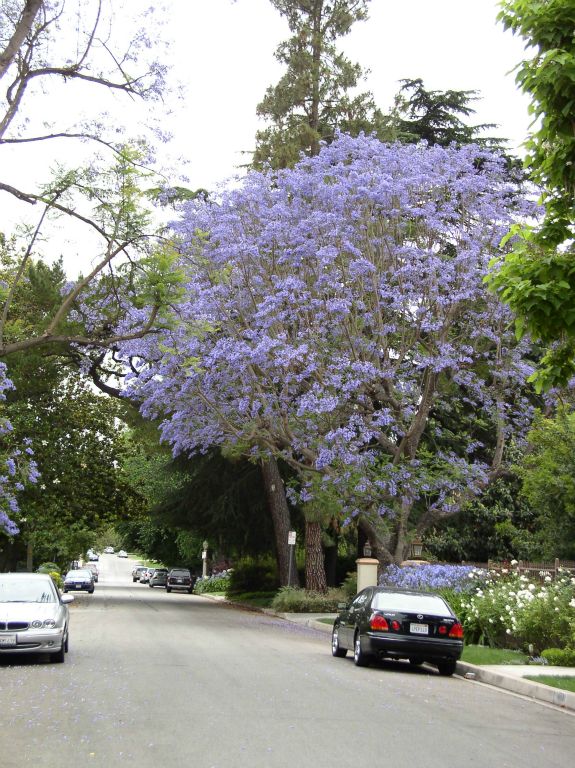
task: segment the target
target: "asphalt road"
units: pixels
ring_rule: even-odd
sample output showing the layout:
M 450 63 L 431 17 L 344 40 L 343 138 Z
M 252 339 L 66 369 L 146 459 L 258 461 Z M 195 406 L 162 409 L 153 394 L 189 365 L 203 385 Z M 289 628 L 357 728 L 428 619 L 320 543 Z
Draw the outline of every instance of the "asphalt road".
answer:
M 200 597 L 131 583 L 131 562 L 109 555 L 100 559 L 100 579 L 94 595 L 80 594 L 71 607 L 70 651 L 64 665 L 51 664 L 42 659 L 0 660 L 0 768 L 59 768 L 135 766 L 139 768 L 324 768 L 349 768 L 356 765 L 434 768 L 456 765 L 481 768 L 573 768 L 575 751 L 575 715 L 460 678 L 443 678 L 433 671 L 392 663 L 361 670 L 349 659 L 333 659 L 330 654 L 329 635 L 266 615 L 232 608 Z

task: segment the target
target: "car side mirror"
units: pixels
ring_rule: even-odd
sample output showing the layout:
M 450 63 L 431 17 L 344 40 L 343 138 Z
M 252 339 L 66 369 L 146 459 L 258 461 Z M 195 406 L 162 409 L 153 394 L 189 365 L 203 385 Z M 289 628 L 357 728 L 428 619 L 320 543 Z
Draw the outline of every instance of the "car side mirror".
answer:
M 61 596 L 61 601 L 63 604 L 67 604 L 73 602 L 74 600 L 74 596 L 69 594 L 64 594 L 62 595 Z
M 341 602 L 337 604 L 338 611 L 339 610 L 343 610 L 347 609 L 348 605 L 348 604 L 344 602 Z

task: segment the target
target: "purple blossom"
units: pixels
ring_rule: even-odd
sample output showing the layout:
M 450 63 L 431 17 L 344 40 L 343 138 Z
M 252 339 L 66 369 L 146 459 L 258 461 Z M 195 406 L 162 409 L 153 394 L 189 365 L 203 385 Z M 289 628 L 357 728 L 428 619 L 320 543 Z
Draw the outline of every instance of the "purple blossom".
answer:
M 293 465 L 302 476 L 307 500 L 306 469 L 321 471 L 340 493 L 344 517 L 371 509 L 395 519 L 400 506 L 417 504 L 446 515 L 455 510 L 460 492 L 477 493 L 486 482 L 488 466 L 477 459 L 479 440 L 471 433 L 458 451 L 441 449 L 442 419 L 458 400 L 507 435 L 522 436 L 533 414 L 524 389 L 530 372 L 528 340 L 516 343 L 509 310 L 485 289 L 484 279 L 492 264 L 504 256 L 498 244 L 513 220 L 535 214 L 534 207 L 507 178 L 502 160 L 473 146 L 453 148 L 382 144 L 373 137 L 341 135 L 315 157 L 305 159 L 292 170 L 248 174 L 236 189 L 222 190 L 217 200 L 192 200 L 182 206 L 182 217 L 172 225 L 180 244 L 179 268 L 186 274 L 185 295 L 177 306 L 177 319 L 152 336 L 123 344 L 124 356 L 140 361 L 127 390 L 141 401 L 144 416 L 161 419 L 161 436 L 176 452 L 197 453 L 230 441 L 258 454 L 270 450 Z M 432 454 L 428 449 L 429 442 L 440 444 Z

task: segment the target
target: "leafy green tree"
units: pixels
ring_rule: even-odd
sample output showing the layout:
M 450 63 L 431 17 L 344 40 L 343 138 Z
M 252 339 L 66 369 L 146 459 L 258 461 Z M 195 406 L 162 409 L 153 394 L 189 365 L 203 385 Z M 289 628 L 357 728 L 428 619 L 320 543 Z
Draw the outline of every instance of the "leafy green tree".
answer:
M 370 93 L 354 93 L 363 76 L 361 67 L 349 61 L 336 47 L 336 41 L 349 33 L 353 23 L 367 19 L 368 0 L 269 0 L 288 22 L 292 37 L 279 45 L 275 55 L 278 61 L 286 66 L 286 70 L 277 85 L 268 87 L 264 98 L 257 108 L 257 115 L 270 122 L 270 126 L 256 133 L 256 147 L 251 167 L 259 169 L 268 164 L 275 168 L 291 167 L 299 160 L 301 153 L 316 155 L 322 141 L 331 141 L 338 129 L 356 135 L 361 131 L 383 130 L 383 118 Z
M 537 513 L 542 553 L 547 557 L 559 557 L 575 559 L 575 413 L 569 413 L 566 409 L 560 411 L 555 418 L 538 417 L 528 437 L 528 449 L 518 468 L 519 474 L 523 482 L 522 494 Z
M 395 138 L 405 143 L 416 143 L 423 140 L 432 145 L 448 146 L 453 143 L 460 146 L 464 144 L 475 143 L 486 148 L 493 149 L 500 147 L 504 140 L 493 138 L 486 138 L 481 135 L 484 131 L 496 127 L 494 124 L 470 125 L 461 118 L 468 118 L 476 112 L 471 104 L 479 99 L 477 90 L 452 90 L 442 91 L 425 89 L 422 78 L 401 80 L 401 87 L 395 98 L 394 108 L 389 118 L 390 127 Z
M 28 545 L 28 567 L 32 566 L 32 553 L 36 561 L 49 560 L 65 563 L 87 549 L 92 544 L 101 528 L 135 512 L 138 507 L 138 499 L 121 468 L 125 447 L 122 437 L 123 426 L 120 420 L 123 410 L 117 402 L 96 393 L 84 382 L 68 377 L 60 381 L 57 387 L 47 386 L 43 394 L 35 384 L 27 393 L 25 382 L 20 381 L 13 400 L 7 406 L 14 432 L 23 439 L 26 435 L 34 435 L 35 457 L 40 475 L 39 482 L 21 492 L 21 510 L 16 519 L 20 527 L 22 541 Z
M 539 389 L 567 382 L 575 372 L 575 275 L 573 242 L 575 219 L 575 98 L 575 4 L 570 0 L 503 0 L 499 17 L 507 29 L 521 36 L 535 55 L 519 64 L 516 81 L 531 98 L 531 110 L 535 126 L 526 143 L 525 167 L 531 179 L 540 188 L 545 214 L 540 226 L 515 226 L 510 233 L 514 238 L 514 249 L 490 282 L 517 315 L 516 327 L 519 335 L 527 333 L 550 347 L 540 364 L 535 380 Z

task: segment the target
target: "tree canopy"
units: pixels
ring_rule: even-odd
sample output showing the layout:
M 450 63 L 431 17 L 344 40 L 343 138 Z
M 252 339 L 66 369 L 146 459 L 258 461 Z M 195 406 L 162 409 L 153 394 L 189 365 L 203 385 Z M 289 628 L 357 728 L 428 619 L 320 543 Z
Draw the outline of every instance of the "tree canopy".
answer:
M 338 129 L 356 136 L 360 131 L 371 131 L 377 129 L 382 115 L 376 108 L 371 94 L 355 92 L 363 76 L 361 67 L 349 61 L 336 47 L 336 41 L 349 33 L 353 24 L 366 19 L 369 0 L 271 0 L 273 6 L 287 19 L 292 37 L 279 45 L 275 54 L 278 61 L 286 66 L 286 72 L 275 86 L 270 86 L 257 108 L 257 114 L 269 122 L 269 126 L 257 132 L 252 167 L 260 169 L 269 163 L 273 168 L 291 167 L 298 161 L 302 153 L 309 155 L 317 154 L 322 142 L 333 140 Z
M 378 545 L 388 559 L 402 560 L 417 518 L 422 527 L 457 508 L 460 494 L 477 491 L 501 461 L 503 446 L 511 431 L 525 429 L 531 409 L 520 388 L 532 369 L 521 346 L 508 333 L 510 313 L 482 287 L 489 259 L 500 253 L 499 240 L 515 217 L 532 211 L 505 174 L 502 161 L 476 147 L 386 146 L 374 138 L 341 136 L 311 159 L 301 161 L 293 170 L 250 174 L 241 188 L 224 193 L 219 202 L 187 204 L 182 221 L 174 225 L 182 241 L 181 266 L 188 274 L 187 301 L 179 306 L 180 323 L 167 334 L 124 346 L 125 353 L 142 358 L 134 385 L 146 415 L 163 418 L 162 433 L 178 452 L 203 451 L 215 445 L 233 445 L 248 456 L 276 455 L 302 476 L 301 503 L 311 500 L 317 483 L 335 486 L 343 518 L 371 509 L 371 519 L 382 531 Z M 441 422 L 457 400 L 484 414 L 496 437 L 493 455 L 486 462 L 480 437 L 471 428 L 462 442 L 452 443 Z
M 575 218 L 575 37 L 575 6 L 571 0 L 504 0 L 499 17 L 505 27 L 522 37 L 534 55 L 520 64 L 517 71 L 517 83 L 531 98 L 530 110 L 534 119 L 534 129 L 526 143 L 525 167 L 530 177 L 539 187 L 545 215 L 539 225 L 521 226 L 513 228 L 514 248 L 490 283 L 517 314 L 517 334 L 527 333 L 550 347 L 540 366 L 536 379 L 539 388 L 565 383 L 575 374 L 575 264 L 573 246 Z

